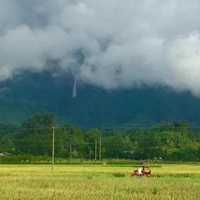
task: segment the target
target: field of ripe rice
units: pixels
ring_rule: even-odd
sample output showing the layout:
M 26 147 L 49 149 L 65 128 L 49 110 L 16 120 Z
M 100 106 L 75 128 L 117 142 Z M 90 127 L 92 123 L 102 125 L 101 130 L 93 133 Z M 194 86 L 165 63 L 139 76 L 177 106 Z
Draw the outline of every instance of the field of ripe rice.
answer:
M 83 165 L 56 165 L 52 171 L 50 165 L 0 165 L 0 199 L 7 200 L 41 200 L 45 199 L 52 200 L 113 200 L 131 200 L 135 199 L 148 200 L 154 199 L 155 200 L 165 199 L 174 200 L 195 200 L 200 199 L 200 165 L 164 165 L 160 167 L 153 167 L 151 168 L 153 176 L 150 178 L 136 178 L 130 177 L 130 174 L 134 168 L 130 167 L 118 167 Z

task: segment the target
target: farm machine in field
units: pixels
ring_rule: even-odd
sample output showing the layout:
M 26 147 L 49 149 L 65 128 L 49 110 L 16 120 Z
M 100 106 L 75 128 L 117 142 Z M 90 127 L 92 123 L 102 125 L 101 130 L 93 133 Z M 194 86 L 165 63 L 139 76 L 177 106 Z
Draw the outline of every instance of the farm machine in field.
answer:
M 131 177 L 151 177 L 151 171 L 149 167 L 144 165 L 142 165 L 139 169 L 135 170 L 131 173 Z

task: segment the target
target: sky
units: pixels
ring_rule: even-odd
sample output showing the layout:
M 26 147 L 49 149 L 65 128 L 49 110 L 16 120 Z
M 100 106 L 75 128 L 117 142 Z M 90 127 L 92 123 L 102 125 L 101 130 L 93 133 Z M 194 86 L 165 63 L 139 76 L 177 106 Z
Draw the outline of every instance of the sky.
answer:
M 166 1 L 156 0 L 65 0 L 0 0 L 0 82 L 13 77 L 27 70 L 34 72 L 40 72 L 54 68 L 54 75 L 71 73 L 77 80 L 104 88 L 109 90 L 114 89 L 132 87 L 140 87 L 144 85 L 148 85 L 153 87 L 162 86 L 170 87 L 177 91 L 189 91 L 196 96 L 200 96 L 200 0 L 168 0 Z

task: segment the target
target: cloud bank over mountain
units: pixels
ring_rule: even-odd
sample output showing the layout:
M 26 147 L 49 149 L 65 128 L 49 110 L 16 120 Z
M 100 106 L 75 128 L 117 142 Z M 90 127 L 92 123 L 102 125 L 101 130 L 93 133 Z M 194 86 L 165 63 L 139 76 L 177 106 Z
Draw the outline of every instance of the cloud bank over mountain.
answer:
M 108 89 L 113 89 L 121 87 L 137 87 L 143 84 L 153 86 L 162 85 L 171 87 L 177 91 L 189 90 L 195 95 L 200 96 L 200 11 L 200 2 L 197 0 L 170 0 L 166 1 L 154 0 L 126 0 L 122 1 L 118 0 L 41 0 L 0 0 L 0 80 L 2 81 L 26 70 L 37 72 L 50 69 L 54 67 L 56 73 L 71 73 L 82 81 Z

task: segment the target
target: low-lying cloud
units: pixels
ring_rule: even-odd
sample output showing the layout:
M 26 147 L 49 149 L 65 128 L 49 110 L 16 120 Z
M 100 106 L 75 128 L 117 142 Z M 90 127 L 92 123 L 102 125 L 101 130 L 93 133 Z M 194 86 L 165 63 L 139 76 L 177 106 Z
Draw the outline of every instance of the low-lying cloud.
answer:
M 52 68 L 50 62 L 57 62 L 56 69 L 57 73 L 62 72 L 71 73 L 78 79 L 84 82 L 100 86 L 106 89 L 113 89 L 121 87 L 137 87 L 144 84 L 153 86 L 162 85 L 171 87 L 178 91 L 190 90 L 195 95 L 200 95 L 200 0 L 170 0 L 166 1 L 154 0 L 108 0 L 33 0 L 0 0 L 0 82 L 26 70 L 38 72 Z

